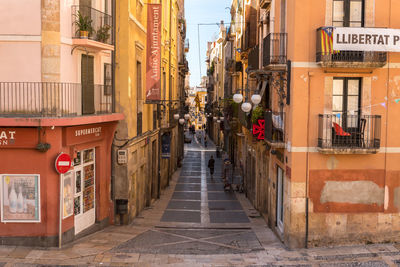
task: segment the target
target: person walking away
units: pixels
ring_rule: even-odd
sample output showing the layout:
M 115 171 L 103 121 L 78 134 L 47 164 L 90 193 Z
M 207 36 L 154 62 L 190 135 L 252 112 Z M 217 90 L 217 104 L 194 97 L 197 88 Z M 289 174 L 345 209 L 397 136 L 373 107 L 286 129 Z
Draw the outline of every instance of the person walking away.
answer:
M 210 170 L 211 179 L 213 179 L 213 176 L 214 170 L 215 161 L 212 155 L 208 162 L 208 167 Z

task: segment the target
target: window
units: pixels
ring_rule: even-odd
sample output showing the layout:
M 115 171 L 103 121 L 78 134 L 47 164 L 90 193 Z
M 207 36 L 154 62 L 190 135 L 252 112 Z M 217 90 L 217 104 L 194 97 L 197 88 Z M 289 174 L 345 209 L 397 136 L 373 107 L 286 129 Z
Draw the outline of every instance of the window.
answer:
M 332 111 L 336 116 L 337 123 L 344 127 L 357 127 L 357 121 L 359 120 L 354 119 L 354 114 L 357 118 L 360 114 L 360 104 L 361 78 L 334 78 L 333 83 L 333 88 Z
M 137 61 L 137 113 L 142 112 L 143 103 L 142 90 L 142 66 L 140 61 Z
M 364 27 L 364 0 L 333 0 L 333 26 L 342 27 Z

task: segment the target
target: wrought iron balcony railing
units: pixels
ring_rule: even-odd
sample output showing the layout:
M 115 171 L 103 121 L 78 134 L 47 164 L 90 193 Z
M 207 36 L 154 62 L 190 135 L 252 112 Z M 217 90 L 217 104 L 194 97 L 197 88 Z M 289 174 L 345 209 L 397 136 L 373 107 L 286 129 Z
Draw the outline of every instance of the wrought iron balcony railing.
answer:
M 317 34 L 316 38 L 317 42 L 316 47 L 316 62 L 320 64 L 324 67 L 341 68 L 355 68 L 375 68 L 382 67 L 386 64 L 387 60 L 387 52 L 365 51 L 344 51 L 328 50 L 323 41 L 322 35 L 323 27 L 322 27 L 317 30 Z
M 280 112 L 266 111 L 265 114 L 265 140 L 266 140 L 271 143 L 285 143 L 285 114 L 284 112 Z
M 264 38 L 263 43 L 263 67 L 267 67 L 271 65 L 281 65 L 287 63 L 287 33 L 270 33 Z
M 85 85 L 70 83 L 36 82 L 0 82 L 0 117 L 67 117 L 108 113 L 112 113 L 112 87 L 110 86 L 89 84 Z
M 322 149 L 331 149 L 336 150 L 345 149 L 358 149 L 367 150 L 374 149 L 376 150 L 380 148 L 381 122 L 381 115 L 358 115 L 336 114 L 319 114 L 318 143 L 318 147 Z
M 86 38 L 103 43 L 107 44 L 112 45 L 114 44 L 113 35 L 113 20 L 112 16 L 90 7 L 81 5 L 71 6 L 72 18 L 72 38 Z M 86 35 L 82 32 L 87 32 L 88 37 L 83 35 Z

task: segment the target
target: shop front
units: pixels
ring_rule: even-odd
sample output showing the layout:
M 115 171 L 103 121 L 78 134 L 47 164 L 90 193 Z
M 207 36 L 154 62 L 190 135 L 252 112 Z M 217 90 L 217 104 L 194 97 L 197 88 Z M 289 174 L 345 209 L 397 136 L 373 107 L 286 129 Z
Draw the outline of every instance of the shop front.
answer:
M 46 246 L 58 246 L 60 239 L 63 244 L 100 229 L 113 222 L 113 204 L 110 193 L 111 183 L 111 147 L 117 121 L 88 124 L 76 126 L 58 126 L 0 128 L 0 197 L 1 201 L 0 244 Z M 70 159 L 70 166 L 65 173 L 59 173 L 57 166 L 68 165 L 68 160 L 55 162 L 60 154 L 67 154 Z

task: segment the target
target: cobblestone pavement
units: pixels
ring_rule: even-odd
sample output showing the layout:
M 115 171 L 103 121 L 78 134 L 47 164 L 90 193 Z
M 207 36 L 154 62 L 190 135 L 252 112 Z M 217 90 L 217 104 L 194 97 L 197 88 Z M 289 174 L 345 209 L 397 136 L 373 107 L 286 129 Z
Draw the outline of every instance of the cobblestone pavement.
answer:
M 400 266 L 400 244 L 390 244 L 360 245 L 334 247 L 288 250 L 276 237 L 242 194 L 224 192 L 221 177 L 221 160 L 216 159 L 216 172 L 212 180 L 206 167 L 209 156 L 214 153 L 215 148 L 211 143 L 206 150 L 199 141 L 193 140 L 192 144 L 186 146 L 186 155 L 183 167 L 175 174 L 169 187 L 164 192 L 159 200 L 139 215 L 130 226 L 111 226 L 101 231 L 81 239 L 60 249 L 54 248 L 39 248 L 8 246 L 0 246 L 0 266 L 42 266 L 46 267 L 61 266 L 264 266 L 271 267 L 282 266 L 361 267 Z

